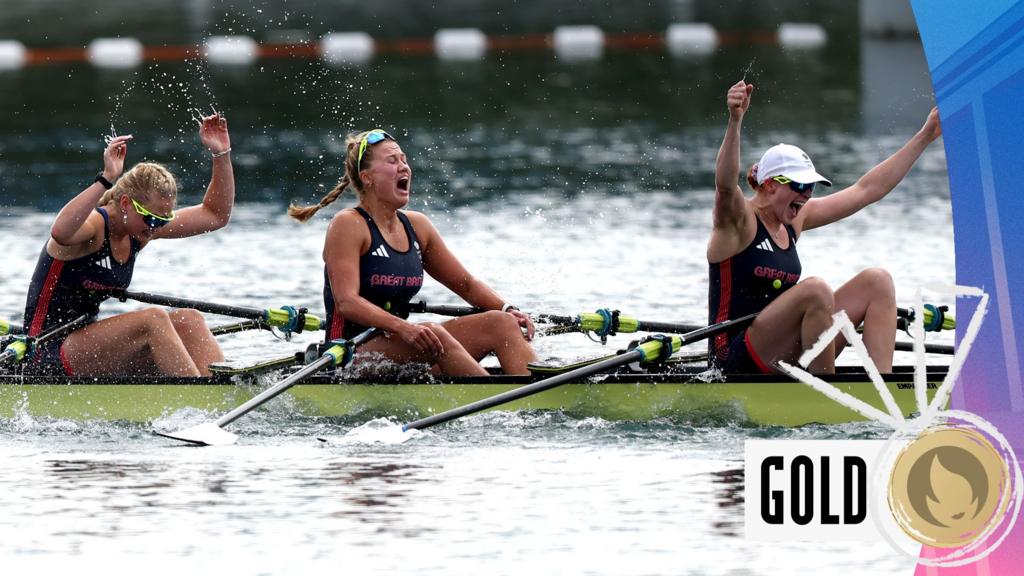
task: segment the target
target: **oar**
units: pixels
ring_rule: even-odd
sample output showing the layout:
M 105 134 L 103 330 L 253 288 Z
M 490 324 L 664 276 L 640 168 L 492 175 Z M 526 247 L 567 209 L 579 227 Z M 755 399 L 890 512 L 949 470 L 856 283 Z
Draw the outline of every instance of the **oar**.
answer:
M 381 330 L 377 328 L 370 328 L 349 341 L 335 339 L 319 359 L 308 365 L 211 423 L 205 423 L 172 433 L 154 432 L 158 435 L 200 445 L 231 445 L 237 440 L 238 436 L 222 428 L 277 396 L 309 376 L 328 366 L 345 366 L 350 362 L 357 347 L 381 334 Z
M 641 320 L 620 314 L 617 310 L 600 309 L 592 313 L 581 313 L 575 316 L 568 316 L 543 313 L 534 318 L 539 322 L 553 324 L 567 328 L 571 331 L 592 332 L 603 338 L 617 333 L 656 332 L 683 334 L 704 328 L 704 325 Z M 440 305 L 430 305 L 423 301 L 409 304 L 409 311 L 416 313 L 430 313 L 446 316 L 459 317 L 484 312 L 479 308 L 464 306 Z
M 703 325 L 642 320 L 620 314 L 618 310 L 600 309 L 591 313 L 586 312 L 573 316 L 549 314 L 544 313 L 536 316 L 537 322 L 550 323 L 562 327 L 567 331 L 577 331 L 596 334 L 604 342 L 608 336 L 620 333 L 649 332 L 657 332 L 681 334 L 700 329 Z M 467 306 L 431 305 L 421 301 L 410 304 L 409 311 L 419 313 L 431 313 L 446 316 L 457 317 L 480 313 L 483 309 Z M 955 328 L 955 320 L 947 311 L 947 307 L 925 304 L 924 309 L 925 323 L 929 331 L 949 330 Z M 898 308 L 897 314 L 903 325 L 914 320 L 915 313 L 914 309 Z
M 263 323 L 268 326 L 277 327 L 287 332 L 301 333 L 303 331 L 315 331 L 323 329 L 323 323 L 319 317 L 307 313 L 304 309 L 287 306 L 277 309 L 272 308 L 260 309 L 201 301 L 148 293 L 119 290 L 113 290 L 108 293 L 122 301 L 129 299 L 151 304 L 180 308 L 191 308 L 203 312 L 248 319 Z
M 951 355 L 955 354 L 954 347 L 950 345 L 932 344 L 926 343 L 924 347 L 926 353 L 936 354 Z M 895 343 L 895 350 L 899 351 L 914 352 L 913 342 L 900 341 Z
M 210 328 L 211 333 L 215 336 L 219 336 L 237 333 L 249 330 L 270 330 L 271 327 L 262 320 L 245 320 L 240 322 L 222 325 Z
M 66 335 L 88 324 L 92 316 L 86 314 L 53 329 L 48 332 L 36 337 L 22 336 L 17 337 L 0 354 L 0 366 L 12 360 L 19 362 L 36 347 L 52 339 Z
M 423 429 L 539 393 L 572 381 L 588 377 L 632 362 L 663 360 L 682 347 L 727 331 L 740 328 L 752 322 L 758 314 L 754 313 L 740 318 L 708 326 L 677 336 L 657 338 L 640 343 L 636 348 L 603 361 L 513 389 L 454 409 L 405 424 L 402 428 L 403 432 L 415 429 Z
M 948 313 L 948 306 L 937 306 L 930 304 L 924 304 L 924 323 L 926 331 L 938 331 L 955 329 L 956 325 L 955 318 Z M 916 311 L 912 308 L 905 308 L 897 307 L 898 327 L 903 330 L 907 330 L 912 323 L 916 316 Z
M 10 322 L 6 320 L 0 319 L 0 336 L 11 334 L 20 334 L 24 332 L 23 327 L 17 324 Z

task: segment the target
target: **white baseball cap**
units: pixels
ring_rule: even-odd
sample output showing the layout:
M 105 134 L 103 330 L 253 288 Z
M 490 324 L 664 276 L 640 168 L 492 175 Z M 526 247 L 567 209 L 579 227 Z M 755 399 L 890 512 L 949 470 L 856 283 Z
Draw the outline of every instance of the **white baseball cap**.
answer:
M 776 176 L 784 176 L 796 182 L 803 184 L 808 184 L 820 182 L 828 186 L 832 185 L 831 181 L 818 173 L 809 157 L 803 150 L 796 146 L 780 143 L 768 149 L 763 155 L 758 163 L 757 176 L 757 181 L 759 185 L 769 178 Z

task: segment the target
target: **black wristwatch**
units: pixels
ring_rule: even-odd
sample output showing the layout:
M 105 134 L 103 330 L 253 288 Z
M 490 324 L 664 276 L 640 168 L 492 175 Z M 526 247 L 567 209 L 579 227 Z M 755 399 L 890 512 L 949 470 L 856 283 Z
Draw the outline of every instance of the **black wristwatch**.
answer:
M 101 171 L 95 176 L 94 182 L 99 182 L 106 190 L 110 190 L 114 185 L 103 176 L 103 172 Z

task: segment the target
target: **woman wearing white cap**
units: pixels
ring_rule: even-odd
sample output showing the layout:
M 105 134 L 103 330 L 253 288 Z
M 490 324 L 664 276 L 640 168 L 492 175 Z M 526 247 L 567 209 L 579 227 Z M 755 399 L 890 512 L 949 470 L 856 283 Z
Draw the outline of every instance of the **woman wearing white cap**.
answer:
M 740 171 L 740 135 L 742 119 L 749 107 L 753 85 L 740 81 L 728 90 L 729 123 L 716 163 L 716 194 L 713 212 L 713 228 L 706 253 L 710 265 L 709 320 L 712 324 L 754 312 L 761 312 L 747 329 L 720 335 L 708 343 L 712 362 L 727 372 L 771 372 L 779 359 L 794 362 L 830 326 L 832 313 L 843 309 L 855 325 L 864 324 L 863 341 L 873 361 L 882 373 L 891 371 L 896 329 L 895 291 L 890 274 L 881 268 L 866 269 L 834 291 L 822 279 L 812 277 L 800 281 L 801 267 L 795 244 L 802 232 L 838 221 L 883 198 L 901 181 L 927 146 L 942 134 L 937 109 L 932 110 L 923 126 L 902 148 L 862 176 L 856 183 L 826 197 L 811 198 L 816 183 L 832 186 L 830 181 L 816 171 L 808 155 L 795 146 L 781 144 L 771 147 L 749 171 L 746 178 L 755 195 L 746 199 L 738 183 Z M 841 336 L 809 365 L 812 372 L 834 373 L 834 359 L 846 345 Z

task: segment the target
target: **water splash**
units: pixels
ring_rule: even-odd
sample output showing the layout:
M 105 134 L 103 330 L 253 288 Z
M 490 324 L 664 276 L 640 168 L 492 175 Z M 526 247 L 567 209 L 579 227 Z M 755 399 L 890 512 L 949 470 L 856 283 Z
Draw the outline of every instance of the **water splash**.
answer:
M 379 444 L 393 445 L 402 444 L 411 439 L 423 434 L 420 430 L 403 431 L 402 426 L 396 421 L 386 418 L 379 418 L 367 422 L 351 430 L 342 436 L 330 438 L 321 437 L 320 440 L 329 444 L 352 445 Z

